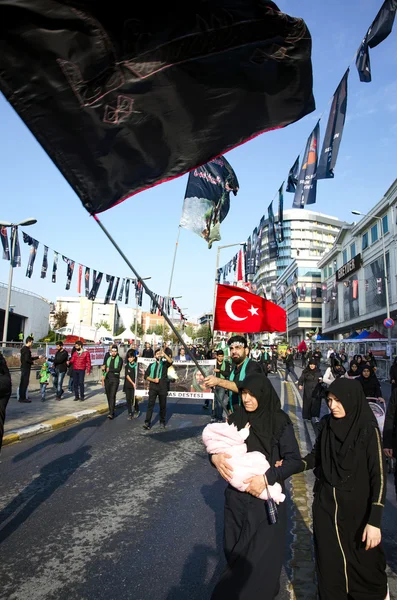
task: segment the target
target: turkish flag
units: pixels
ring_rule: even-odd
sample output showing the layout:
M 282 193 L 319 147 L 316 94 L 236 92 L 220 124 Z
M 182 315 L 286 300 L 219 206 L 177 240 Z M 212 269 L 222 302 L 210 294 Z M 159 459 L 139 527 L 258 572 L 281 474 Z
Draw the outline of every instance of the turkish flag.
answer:
M 217 295 L 214 322 L 214 329 L 218 331 L 238 332 L 242 333 L 273 332 L 282 332 L 286 331 L 286 311 L 277 305 L 261 297 L 246 291 L 239 287 L 219 284 L 217 287 Z

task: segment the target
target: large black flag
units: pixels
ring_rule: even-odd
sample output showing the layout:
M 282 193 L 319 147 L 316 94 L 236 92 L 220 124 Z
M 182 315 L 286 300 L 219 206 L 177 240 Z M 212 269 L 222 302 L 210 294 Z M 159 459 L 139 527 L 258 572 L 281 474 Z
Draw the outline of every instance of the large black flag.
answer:
M 19 0 L 1 0 L 0 5 L 0 88 L 61 171 L 90 213 L 103 211 L 142 190 L 185 173 L 264 131 L 288 125 L 314 110 L 312 90 L 311 37 L 303 20 L 287 16 L 270 0 L 213 0 L 209 2 L 159 3 L 154 10 L 151 3 L 114 0 L 111 4 L 84 0 L 36 0 L 32 3 Z
M 283 188 L 284 182 L 279 189 L 278 193 L 279 197 L 278 206 L 278 232 L 277 241 L 281 244 L 284 240 L 284 235 L 283 212 L 283 207 L 284 203 L 283 192 Z
M 349 68 L 342 79 L 333 97 L 330 113 L 321 153 L 317 170 L 317 179 L 325 179 L 334 177 L 334 170 L 337 159 L 345 122 L 347 106 L 347 83 L 349 72 Z
M 361 82 L 372 82 L 369 48 L 374 48 L 387 38 L 392 30 L 395 18 L 397 7 L 397 0 L 385 0 L 381 8 L 363 40 L 357 53 L 356 64 Z
M 309 136 L 303 158 L 303 161 L 295 194 L 293 205 L 294 208 L 304 208 L 305 205 L 310 204 L 314 204 L 316 201 L 316 195 L 317 181 L 316 177 L 318 154 L 319 132 L 319 121 L 310 136 Z
M 268 208 L 268 236 L 269 258 L 273 259 L 278 257 L 278 246 L 276 236 L 274 215 L 273 208 L 273 203 L 271 202 Z
M 208 247 L 211 248 L 213 242 L 221 240 L 220 231 L 220 224 L 227 216 L 230 206 L 230 192 L 236 195 L 239 188 L 238 180 L 232 167 L 225 158 L 221 156 L 200 167 L 193 170 L 189 175 L 185 196 L 180 226 L 190 230 L 202 237 L 208 242 Z
M 289 172 L 287 182 L 286 191 L 291 193 L 295 193 L 297 184 L 298 183 L 299 167 L 299 160 L 300 156 L 298 156 L 295 161 Z

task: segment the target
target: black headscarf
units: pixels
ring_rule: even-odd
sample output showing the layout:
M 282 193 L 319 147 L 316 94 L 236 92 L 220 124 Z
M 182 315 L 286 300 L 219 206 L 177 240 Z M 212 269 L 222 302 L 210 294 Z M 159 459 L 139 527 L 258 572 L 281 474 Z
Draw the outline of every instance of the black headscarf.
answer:
M 303 373 L 312 372 L 316 372 L 317 369 L 318 371 L 317 363 L 313 358 L 309 360 L 307 365 L 304 370 Z M 310 370 L 310 365 L 315 365 L 316 369 L 312 370 L 311 368 Z
M 321 470 L 328 483 L 335 487 L 351 490 L 354 484 L 354 475 L 356 471 L 357 451 L 357 444 L 361 435 L 373 427 L 377 427 L 377 421 L 366 399 L 361 386 L 357 380 L 342 378 L 334 381 L 328 388 L 328 393 L 332 393 L 344 407 L 346 413 L 345 417 L 337 419 L 330 415 L 327 419 L 321 437 Z
M 242 381 L 237 384 L 240 391 L 244 389 L 248 389 L 258 402 L 258 407 L 255 411 L 251 412 L 246 411 L 243 405 L 236 408 L 234 413 L 229 416 L 228 422 L 237 426 L 238 430 L 243 429 L 247 423 L 250 423 L 250 433 L 246 441 L 248 451 L 259 451 L 270 460 L 273 442 L 278 439 L 281 432 L 286 424 L 291 422 L 288 416 L 281 408 L 281 404 L 276 392 L 268 379 L 264 376 L 260 374 L 253 374 L 248 376 Z
M 361 372 L 360 367 L 358 362 L 354 360 L 353 359 L 350 363 L 350 369 L 349 369 L 347 374 L 351 377 L 356 377 L 360 376 Z M 357 366 L 357 370 L 355 371 L 352 370 L 353 365 L 355 365 Z
M 335 378 L 339 378 L 345 375 L 346 371 L 342 364 L 340 360 L 331 356 L 331 368 L 333 375 Z M 337 370 L 336 367 L 341 367 Z

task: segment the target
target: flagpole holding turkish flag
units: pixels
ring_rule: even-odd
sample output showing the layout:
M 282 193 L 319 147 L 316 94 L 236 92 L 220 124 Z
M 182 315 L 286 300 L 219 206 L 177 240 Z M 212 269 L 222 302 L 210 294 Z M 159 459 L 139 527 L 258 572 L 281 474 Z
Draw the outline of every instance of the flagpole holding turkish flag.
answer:
M 277 305 L 255 294 L 245 291 L 242 287 L 218 284 L 217 289 L 216 302 L 214 318 L 214 330 L 240 333 L 279 332 L 286 332 L 286 311 Z

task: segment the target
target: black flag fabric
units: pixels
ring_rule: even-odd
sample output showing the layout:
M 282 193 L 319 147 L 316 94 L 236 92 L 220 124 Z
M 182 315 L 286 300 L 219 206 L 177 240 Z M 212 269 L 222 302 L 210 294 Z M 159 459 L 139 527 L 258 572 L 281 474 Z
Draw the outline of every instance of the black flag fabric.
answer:
M 357 53 L 356 64 L 361 82 L 371 83 L 372 79 L 370 61 L 369 48 L 374 48 L 387 38 L 391 32 L 393 27 L 397 8 L 397 0 L 385 0 L 374 21 L 371 25 Z
M 21 253 L 18 234 L 18 227 L 13 226 L 11 232 L 11 262 L 13 267 L 21 267 Z M 14 241 L 14 235 L 15 237 L 15 244 Z M 14 252 L 13 250 L 14 247 Z
M 193 170 L 189 175 L 180 223 L 181 227 L 191 230 L 208 242 L 208 247 L 211 248 L 213 242 L 221 240 L 220 231 L 220 225 L 227 215 L 230 207 L 230 192 L 236 195 L 239 188 L 238 180 L 232 167 L 225 158 L 221 156 L 200 167 Z
M 106 281 L 108 284 L 108 286 L 104 301 L 104 304 L 109 304 L 111 296 L 114 283 L 114 276 L 106 275 Z
M 274 216 L 273 208 L 273 204 L 271 202 L 268 208 L 268 236 L 269 258 L 274 259 L 278 257 L 278 246 L 276 236 Z
M 47 273 L 48 265 L 48 246 L 44 246 L 43 261 L 42 260 L 41 274 L 41 278 L 45 278 Z
M 89 290 L 90 274 L 90 268 L 86 267 L 85 270 L 85 277 L 84 275 L 85 283 L 85 297 L 89 298 L 90 288 Z
M 65 288 L 67 290 L 71 289 L 70 288 L 71 282 L 74 270 L 75 262 L 68 258 L 64 256 L 62 256 L 63 260 L 67 265 L 67 278 Z
M 262 244 L 263 234 L 266 218 L 263 216 L 260 221 L 260 223 L 258 229 L 258 235 L 256 249 L 256 270 L 260 269 L 261 263 L 261 256 Z
M 0 232 L 3 250 L 3 259 L 8 260 L 10 260 L 10 252 L 9 248 L 8 235 L 7 228 L 2 226 Z
M 317 181 L 316 176 L 318 156 L 319 134 L 320 132 L 319 121 L 308 139 L 304 155 L 293 204 L 293 208 L 304 208 L 305 205 L 310 204 L 314 204 L 316 201 L 316 197 Z
M 120 277 L 117 277 L 112 296 L 111 300 L 114 301 L 116 301 L 117 297 L 118 287 L 119 287 Z
M 122 281 L 120 292 L 118 298 L 118 302 L 120 302 L 121 303 L 123 299 L 124 291 L 125 282 L 125 278 L 123 278 Z
M 293 123 L 314 110 L 312 87 L 311 36 L 303 20 L 284 15 L 271 0 L 213 0 L 209 2 L 159 3 L 154 11 L 151 4 L 113 0 L 110 11 L 107 4 L 88 0 L 35 0 L 34 4 L 17 0 L 2 0 L 0 6 L 0 89 L 58 167 L 91 214 L 104 211 L 138 192 L 185 173 L 261 133 Z
M 284 201 L 283 192 L 283 188 L 284 182 L 279 189 L 278 194 L 279 198 L 278 203 L 278 234 L 277 239 L 280 244 L 284 241 L 284 235 L 283 212 Z
M 54 250 L 54 256 L 52 272 L 52 283 L 56 283 L 56 278 L 58 263 L 58 252 L 55 252 Z
M 258 229 L 259 228 L 255 227 L 252 234 L 251 258 L 250 273 L 254 275 L 255 275 L 256 271 L 256 259 L 257 253 L 258 233 Z
M 26 273 L 26 277 L 31 278 L 33 272 L 34 264 L 37 252 L 37 247 L 38 249 L 39 242 L 24 232 L 22 232 L 23 236 L 23 241 L 30 246 L 29 258 Z
M 129 300 L 130 281 L 130 280 L 131 279 L 126 279 L 125 292 L 125 304 L 128 304 Z
M 336 163 L 343 132 L 346 117 L 347 103 L 347 84 L 349 73 L 349 68 L 342 79 L 333 97 L 330 113 L 321 153 L 317 170 L 317 179 L 325 179 L 334 177 L 334 170 Z
M 302 283 L 300 289 L 300 301 L 303 302 L 306 300 L 306 283 Z
M 93 284 L 91 290 L 89 294 L 88 299 L 94 301 L 96 298 L 102 280 L 103 274 L 104 273 L 94 271 L 95 275 L 93 278 Z
M 298 183 L 299 167 L 299 162 L 300 156 L 298 156 L 295 161 L 289 172 L 287 182 L 286 191 L 291 193 L 295 193 L 297 184 Z

